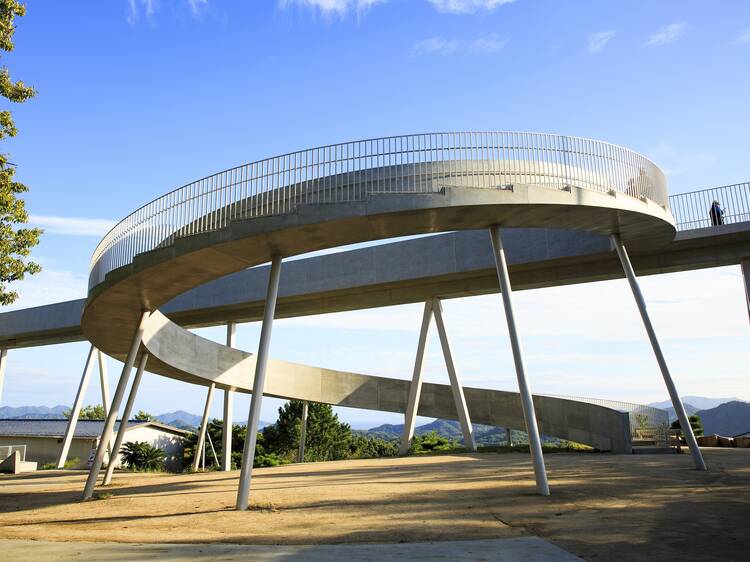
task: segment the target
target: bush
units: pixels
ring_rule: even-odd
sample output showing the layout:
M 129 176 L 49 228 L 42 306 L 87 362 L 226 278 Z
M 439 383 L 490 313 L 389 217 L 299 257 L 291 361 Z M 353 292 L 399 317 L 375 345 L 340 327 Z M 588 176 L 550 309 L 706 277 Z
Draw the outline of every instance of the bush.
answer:
M 397 455 L 399 450 L 397 441 L 387 441 L 381 438 L 375 437 L 371 437 L 353 434 L 350 442 L 349 455 L 350 458 L 369 458 L 392 457 Z
M 410 451 L 412 454 L 416 454 L 428 452 L 445 451 L 460 450 L 461 448 L 459 444 L 456 440 L 439 435 L 436 431 L 432 431 L 420 436 L 415 435 L 412 440 Z
M 692 415 L 687 418 L 690 424 L 696 437 L 704 435 L 704 430 L 702 424 L 700 416 L 696 415 Z M 675 420 L 671 425 L 671 429 L 681 430 L 681 426 L 679 420 Z M 680 430 L 679 435 L 683 434 Z
M 166 456 L 163 450 L 155 447 L 146 442 L 136 442 L 128 442 L 120 449 L 120 453 L 123 457 L 123 461 L 129 469 L 139 471 L 158 471 L 163 470 Z
M 80 463 L 80 459 L 75 457 L 65 461 L 63 469 L 71 469 L 75 467 Z M 52 470 L 57 469 L 57 462 L 47 463 L 42 465 L 38 470 Z

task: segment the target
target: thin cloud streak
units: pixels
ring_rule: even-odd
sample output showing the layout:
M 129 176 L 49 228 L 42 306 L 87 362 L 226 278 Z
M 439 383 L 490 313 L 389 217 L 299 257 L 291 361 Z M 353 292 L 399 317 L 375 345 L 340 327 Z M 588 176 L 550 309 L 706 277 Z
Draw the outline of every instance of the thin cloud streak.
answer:
M 655 34 L 651 35 L 645 44 L 645 46 L 660 46 L 670 44 L 684 36 L 687 30 L 687 24 L 680 22 L 668 25 L 661 28 Z
M 386 3 L 390 0 L 279 0 L 279 4 L 282 9 L 294 5 L 308 8 L 323 15 L 334 15 L 342 17 L 351 11 L 356 11 L 359 15 L 375 5 Z M 460 14 L 469 15 L 481 12 L 490 12 L 503 5 L 511 3 L 516 0 L 426 0 L 437 12 L 445 14 Z
M 40 215 L 30 215 L 29 220 L 30 224 L 36 227 L 43 228 L 45 233 L 74 236 L 104 236 L 116 223 L 116 221 L 106 219 L 71 217 L 46 216 Z
M 440 13 L 457 14 L 474 14 L 481 11 L 487 12 L 492 11 L 501 6 L 512 2 L 515 0 L 428 0 L 431 5 Z
M 311 9 L 324 15 L 336 15 L 342 17 L 352 10 L 360 14 L 368 10 L 373 6 L 377 4 L 385 3 L 389 0 L 279 0 L 279 4 L 282 9 L 289 7 L 291 5 L 297 5 Z
M 492 35 L 476 38 L 471 40 L 451 39 L 440 37 L 432 37 L 416 43 L 412 48 L 413 55 L 439 55 L 443 56 L 464 53 L 483 54 L 485 55 L 498 53 L 503 50 L 508 43 L 509 39 L 502 39 L 493 33 Z
M 748 28 L 741 33 L 736 40 L 736 43 L 741 44 L 745 44 L 750 43 L 750 28 Z
M 616 34 L 616 30 L 607 30 L 605 31 L 601 31 L 590 35 L 589 37 L 587 49 L 589 53 L 596 53 L 602 50 L 607 44 Z
M 154 24 L 154 18 L 160 7 L 160 0 L 128 0 L 128 7 L 126 21 L 131 25 L 136 24 L 143 16 L 149 24 Z M 199 18 L 208 7 L 209 0 L 181 0 L 188 9 L 192 17 Z

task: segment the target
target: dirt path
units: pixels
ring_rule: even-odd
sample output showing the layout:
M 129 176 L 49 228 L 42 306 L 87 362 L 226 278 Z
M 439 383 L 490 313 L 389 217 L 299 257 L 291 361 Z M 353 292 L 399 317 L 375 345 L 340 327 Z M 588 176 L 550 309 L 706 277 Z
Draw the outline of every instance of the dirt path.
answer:
M 0 538 L 68 541 L 182 543 L 306 544 L 364 542 L 403 542 L 541 536 L 588 560 L 659 559 L 743 559 L 750 547 L 747 529 L 750 513 L 750 450 L 718 449 L 705 451 L 710 472 L 693 471 L 689 455 L 620 456 L 599 454 L 555 454 L 546 456 L 553 494 L 549 499 L 535 495 L 529 458 L 521 454 L 482 454 L 352 461 L 298 465 L 256 470 L 253 480 L 252 510 L 248 513 L 234 512 L 237 472 L 175 475 L 116 474 L 115 485 L 98 492 L 103 499 L 80 503 L 85 473 L 55 472 L 0 477 Z

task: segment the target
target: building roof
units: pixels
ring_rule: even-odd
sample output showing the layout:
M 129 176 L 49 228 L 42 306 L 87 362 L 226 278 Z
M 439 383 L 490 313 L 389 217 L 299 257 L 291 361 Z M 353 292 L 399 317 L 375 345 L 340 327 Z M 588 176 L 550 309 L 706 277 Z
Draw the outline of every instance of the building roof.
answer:
M 63 438 L 68 423 L 67 419 L 0 419 L 0 437 L 16 436 L 21 437 L 44 437 Z M 83 439 L 95 439 L 101 436 L 104 425 L 104 420 L 79 420 L 76 425 L 74 438 Z M 178 435 L 186 435 L 191 432 L 159 422 L 130 420 L 126 432 L 144 426 L 151 426 L 160 430 Z M 119 429 L 120 422 L 118 420 L 115 425 L 115 432 Z

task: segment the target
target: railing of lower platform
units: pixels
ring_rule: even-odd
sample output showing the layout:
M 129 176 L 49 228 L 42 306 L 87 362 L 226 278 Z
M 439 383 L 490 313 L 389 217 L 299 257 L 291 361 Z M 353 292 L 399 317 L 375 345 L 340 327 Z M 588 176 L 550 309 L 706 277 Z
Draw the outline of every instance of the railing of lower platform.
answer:
M 671 211 L 675 217 L 678 231 L 689 230 L 750 221 L 750 182 L 736 184 L 673 195 L 669 197 Z M 712 210 L 715 202 L 720 211 Z
M 557 398 L 573 400 L 598 405 L 628 414 L 630 426 L 631 439 L 634 444 L 641 442 L 651 442 L 658 447 L 669 447 L 669 413 L 665 410 L 646 405 L 627 402 L 596 398 L 553 395 L 545 395 Z

